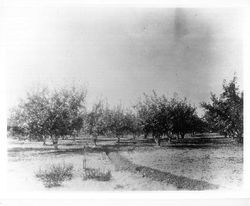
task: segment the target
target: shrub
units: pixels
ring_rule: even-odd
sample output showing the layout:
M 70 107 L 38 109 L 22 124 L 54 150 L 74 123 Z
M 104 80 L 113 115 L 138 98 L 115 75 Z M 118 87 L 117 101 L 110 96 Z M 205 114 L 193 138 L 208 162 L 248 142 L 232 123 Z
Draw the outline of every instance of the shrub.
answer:
M 71 164 L 56 164 L 58 165 L 53 164 L 47 169 L 38 169 L 40 170 L 36 173 L 36 177 L 42 181 L 45 186 L 46 187 L 50 188 L 51 187 L 61 186 L 62 183 L 66 180 L 71 180 L 73 175 L 72 173 L 73 167 L 73 165 Z
M 98 181 L 109 181 L 111 178 L 111 172 L 110 170 L 106 171 L 101 171 L 100 169 L 90 168 L 84 168 L 83 171 L 83 180 L 94 179 Z

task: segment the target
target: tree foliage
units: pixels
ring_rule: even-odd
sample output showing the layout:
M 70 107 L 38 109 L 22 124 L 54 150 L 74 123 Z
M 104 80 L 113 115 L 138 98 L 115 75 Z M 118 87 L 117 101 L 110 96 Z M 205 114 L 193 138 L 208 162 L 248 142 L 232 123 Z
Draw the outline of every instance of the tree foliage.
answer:
M 234 138 L 241 142 L 243 141 L 243 92 L 239 92 L 239 88 L 237 85 L 237 79 L 235 76 L 228 84 L 225 80 L 223 83 L 223 91 L 218 97 L 214 94 L 211 94 L 211 103 L 207 103 L 203 102 L 201 105 L 205 110 L 204 118 L 205 118 L 211 130 L 220 132 L 227 136 Z
M 57 91 L 51 92 L 47 89 L 43 89 L 32 93 L 28 93 L 26 100 L 23 100 L 16 109 L 12 111 L 11 119 L 9 120 L 11 127 L 17 127 L 24 131 L 25 134 L 29 136 L 30 139 L 35 139 L 40 140 L 50 136 L 54 144 L 57 144 L 58 138 L 61 136 L 71 135 L 76 132 L 79 132 L 82 127 L 83 121 L 83 117 L 85 110 L 85 105 L 86 91 L 83 89 L 78 89 L 73 87 L 70 89 L 62 89 Z
M 92 107 L 91 111 L 87 114 L 86 119 L 86 123 L 85 132 L 93 137 L 94 143 L 96 144 L 97 137 L 100 135 L 104 135 L 106 133 L 107 123 L 107 116 L 105 113 L 107 112 L 107 108 L 105 106 L 103 101 L 101 99 L 99 102 L 95 103 Z
M 95 144 L 96 144 L 97 138 L 98 136 L 103 135 L 104 135 L 117 138 L 119 143 L 121 137 L 125 135 L 131 134 L 135 137 L 136 136 L 138 136 L 139 131 L 139 127 L 137 119 L 135 114 L 131 111 L 125 111 L 122 107 L 121 105 L 116 106 L 112 108 L 110 108 L 108 104 L 104 104 L 104 102 L 103 101 L 99 101 L 93 105 L 92 110 L 88 113 L 86 121 L 86 132 L 92 136 Z
M 150 132 L 158 144 L 160 144 L 160 140 L 162 136 L 166 135 L 171 138 L 174 135 L 184 137 L 186 133 L 196 131 L 195 121 L 198 121 L 199 118 L 196 113 L 196 108 L 189 104 L 186 99 L 173 98 L 169 100 L 163 95 L 159 97 L 154 91 L 152 95 L 148 95 L 144 94 L 144 99 L 139 102 L 136 107 L 137 109 L 138 115 L 142 129 L 146 135 Z
M 98 136 L 103 135 L 117 138 L 119 143 L 121 137 L 125 135 L 131 135 L 135 138 L 143 133 L 146 136 L 151 134 L 158 145 L 163 137 L 174 138 L 184 137 L 187 133 L 203 132 L 209 130 L 218 131 L 228 136 L 236 138 L 242 142 L 243 130 L 243 93 L 240 92 L 235 78 L 228 83 L 224 82 L 223 87 L 223 92 L 218 98 L 215 94 L 211 94 L 211 103 L 201 103 L 202 107 L 206 110 L 204 117 L 200 118 L 196 112 L 196 107 L 192 106 L 186 99 L 181 99 L 177 97 L 172 98 L 168 98 L 164 95 L 159 96 L 155 91 L 151 95 L 145 94 L 135 106 L 129 109 L 125 109 L 120 105 L 111 108 L 108 104 L 101 100 L 94 104 L 91 110 L 87 112 L 85 107 L 86 97 L 86 90 L 74 87 L 67 89 L 56 90 L 52 92 L 47 89 L 43 89 L 39 91 L 28 93 L 27 98 L 21 101 L 17 108 L 13 110 L 11 116 L 8 121 L 8 128 L 15 135 L 29 136 L 29 139 L 44 140 L 48 137 L 52 138 L 53 144 L 57 145 L 59 137 L 73 136 L 77 136 L 81 130 L 92 136 L 95 144 Z

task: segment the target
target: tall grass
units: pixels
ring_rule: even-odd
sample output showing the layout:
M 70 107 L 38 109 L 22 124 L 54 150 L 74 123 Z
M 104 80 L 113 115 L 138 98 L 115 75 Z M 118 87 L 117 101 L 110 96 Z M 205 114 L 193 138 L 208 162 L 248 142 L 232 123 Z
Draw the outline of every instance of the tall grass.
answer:
M 109 181 L 111 178 L 111 172 L 109 169 L 108 171 L 102 170 L 99 168 L 98 169 L 94 168 L 88 168 L 87 166 L 87 162 L 86 157 L 84 154 L 83 164 L 83 168 L 82 179 L 84 180 L 93 179 L 99 181 Z
M 43 182 L 44 186 L 48 188 L 54 187 L 61 186 L 62 183 L 67 180 L 71 180 L 73 176 L 73 166 L 72 164 L 68 164 L 62 163 L 64 164 L 53 164 L 49 166 L 49 167 L 45 169 L 41 169 L 41 168 L 37 171 L 35 175 L 39 180 Z
M 82 176 L 83 180 L 93 179 L 99 181 L 109 181 L 111 178 L 111 172 L 110 170 L 106 171 L 102 171 L 101 169 L 90 168 L 86 168 L 83 170 L 83 174 Z

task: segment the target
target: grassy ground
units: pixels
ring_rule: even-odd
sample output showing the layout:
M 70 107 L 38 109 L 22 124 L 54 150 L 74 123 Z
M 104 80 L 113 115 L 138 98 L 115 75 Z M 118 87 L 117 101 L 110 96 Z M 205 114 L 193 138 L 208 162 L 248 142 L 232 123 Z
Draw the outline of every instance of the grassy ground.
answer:
M 141 139 L 131 143 L 128 139 L 124 139 L 120 145 L 115 144 L 115 139 L 102 138 L 96 147 L 87 139 L 77 139 L 77 141 L 66 140 L 60 141 L 59 150 L 55 151 L 51 145 L 43 146 L 41 142 L 20 141 L 9 139 L 8 158 L 9 158 L 8 169 L 8 180 L 10 189 L 19 190 L 47 190 L 40 181 L 35 178 L 35 172 L 53 163 L 71 163 L 74 167 L 72 180 L 63 183 L 62 187 L 50 188 L 49 190 L 148 190 L 174 190 L 178 189 L 175 184 L 159 180 L 150 176 L 146 176 L 139 173 L 123 170 L 117 170 L 114 163 L 108 157 L 105 152 L 107 151 L 120 154 L 134 164 L 143 166 L 167 173 L 172 174 L 203 181 L 221 186 L 224 188 L 234 189 L 239 187 L 242 181 L 243 153 L 242 146 L 233 145 L 230 141 L 219 137 L 211 136 L 189 138 L 170 144 L 164 142 L 161 147 L 156 147 L 152 140 L 147 140 Z M 83 181 L 81 176 L 84 158 L 86 159 L 87 167 L 98 168 L 111 171 L 112 177 L 110 181 L 106 182 L 101 182 L 94 180 L 89 180 Z

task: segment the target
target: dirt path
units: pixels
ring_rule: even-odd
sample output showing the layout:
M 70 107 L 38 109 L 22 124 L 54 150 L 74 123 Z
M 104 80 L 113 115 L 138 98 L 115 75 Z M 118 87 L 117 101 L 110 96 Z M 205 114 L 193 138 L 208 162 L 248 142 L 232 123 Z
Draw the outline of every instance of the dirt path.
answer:
M 152 168 L 138 165 L 134 164 L 124 157 L 122 156 L 117 152 L 109 152 L 107 151 L 106 153 L 109 158 L 118 170 L 122 170 L 129 171 L 135 173 L 140 173 L 144 177 L 150 178 L 156 181 L 162 182 L 166 182 L 166 184 L 170 184 L 173 185 L 180 190 L 206 190 L 219 189 L 218 185 L 211 184 L 207 182 L 193 179 L 182 176 L 175 175 L 167 172 L 163 172 Z

